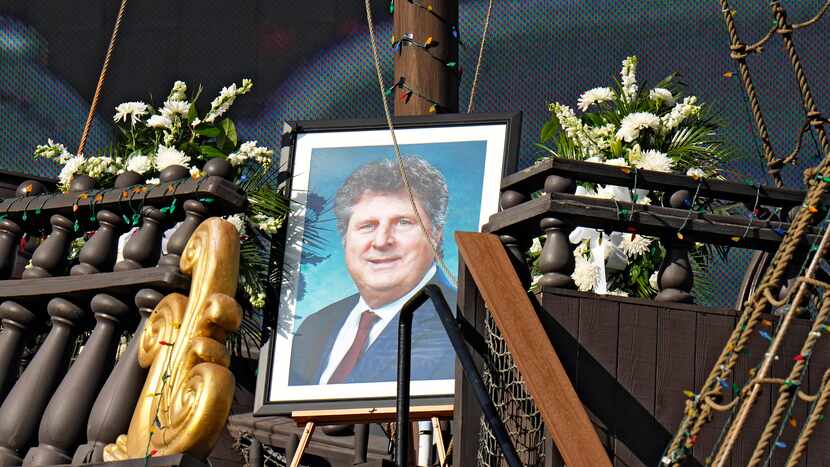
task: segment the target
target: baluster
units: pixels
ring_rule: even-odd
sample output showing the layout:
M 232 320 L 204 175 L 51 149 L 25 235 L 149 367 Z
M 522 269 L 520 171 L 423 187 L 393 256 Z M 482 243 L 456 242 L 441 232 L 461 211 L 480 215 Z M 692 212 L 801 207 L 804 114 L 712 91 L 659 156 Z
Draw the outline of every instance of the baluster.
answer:
M 0 466 L 22 465 L 21 453 L 35 440 L 35 434 L 44 410 L 68 365 L 71 344 L 75 335 L 75 329 L 86 313 L 74 304 L 64 299 L 54 297 L 47 306 L 47 311 L 51 317 L 52 327 L 47 337 L 26 369 L 0 407 Z
M 145 323 L 151 312 L 164 296 L 153 289 L 142 289 L 136 294 L 135 303 L 139 310 L 140 321 L 127 348 L 121 356 L 112 372 L 98 395 L 90 412 L 87 428 L 87 443 L 77 449 L 72 461 L 72 465 L 103 462 L 103 449 L 107 444 L 115 442 L 118 435 L 127 432 L 134 409 L 147 375 L 148 370 L 138 365 L 138 350 Z
M 251 443 L 248 450 L 248 458 L 247 467 L 263 467 L 264 463 L 263 448 L 261 442 L 253 436 L 251 438 Z
M 11 276 L 17 256 L 17 249 L 19 241 L 23 231 L 16 223 L 9 219 L 0 220 L 0 280 L 8 279 Z
M 71 268 L 70 275 L 76 275 L 92 274 L 100 272 L 108 272 L 112 270 L 116 260 L 119 234 L 124 225 L 122 218 L 109 210 L 100 210 L 96 217 L 99 223 L 99 227 L 93 235 L 84 245 L 79 255 L 79 263 Z
M 17 375 L 22 338 L 30 326 L 36 319 L 36 315 L 27 308 L 13 301 L 5 301 L 0 306 L 0 315 L 3 325 L 0 334 L 0 400 L 4 397 L 11 386 Z
M 124 260 L 116 264 L 114 270 L 119 271 L 129 270 L 155 266 L 160 256 L 161 248 L 161 239 L 163 231 L 161 224 L 164 218 L 164 214 L 157 208 L 150 206 L 145 206 L 141 212 L 143 219 L 141 228 L 128 240 L 123 250 Z
M 691 243 L 675 240 L 663 240 L 666 248 L 666 255 L 660 267 L 657 279 L 659 291 L 655 298 L 656 301 L 667 302 L 682 302 L 691 303 L 693 299 L 691 292 L 693 285 L 693 274 L 688 253 Z
M 68 261 L 67 257 L 70 246 L 74 236 L 73 229 L 73 223 L 67 218 L 58 214 L 54 214 L 50 219 L 52 230 L 47 239 L 39 245 L 32 257 L 32 266 L 24 271 L 23 275 L 23 279 L 49 277 L 62 274 L 67 266 Z
M 659 291 L 655 298 L 656 301 L 667 302 L 693 302 L 691 292 L 693 285 L 693 273 L 688 253 L 691 246 L 689 242 L 673 237 L 661 239 L 666 250 L 666 254 L 660 267 L 657 280 Z M 687 190 L 679 190 L 667 195 L 663 202 L 673 208 L 687 210 L 692 208 L 692 193 Z
M 159 266 L 170 266 L 178 269 L 181 256 L 187 243 L 195 230 L 208 214 L 208 209 L 199 201 L 190 199 L 184 202 L 183 207 L 185 214 L 185 218 L 167 242 L 167 254 L 160 259 Z
M 529 240 L 520 239 L 510 234 L 502 234 L 498 236 L 508 253 L 508 256 L 522 284 L 528 289 L 531 281 L 531 273 L 525 259 L 525 253 L 529 248 L 530 244 Z
M 120 321 L 130 312 L 130 307 L 115 297 L 105 294 L 98 294 L 91 300 L 91 308 L 95 316 L 96 324 L 81 353 L 71 367 L 48 404 L 40 424 L 38 437 L 40 445 L 29 450 L 23 462 L 23 466 L 65 464 L 71 462 L 74 450 L 81 440 L 89 413 L 97 394 L 113 365 L 119 336 L 118 329 Z
M 574 270 L 574 264 L 573 249 L 568 237 L 571 227 L 564 221 L 552 216 L 541 218 L 540 227 L 545 234 L 545 242 L 539 257 L 539 267 L 542 277 L 539 281 L 541 287 L 571 288 L 574 284 L 571 275 Z M 550 175 L 545 179 L 544 188 L 544 193 L 560 193 L 573 194 L 577 188 L 574 180 L 556 175 Z

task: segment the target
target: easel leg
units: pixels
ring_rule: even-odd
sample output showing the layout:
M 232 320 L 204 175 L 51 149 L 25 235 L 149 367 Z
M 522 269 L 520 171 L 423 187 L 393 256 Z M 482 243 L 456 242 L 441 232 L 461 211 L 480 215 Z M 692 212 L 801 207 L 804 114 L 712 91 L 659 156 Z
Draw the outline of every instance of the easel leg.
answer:
M 302 436 L 294 456 L 291 462 L 290 467 L 299 467 L 301 458 L 310 441 L 310 439 L 315 429 L 315 425 L 314 422 L 307 422 Z
M 443 436 L 440 425 L 440 420 L 436 417 L 432 417 L 431 419 L 433 430 L 433 439 L 437 449 L 436 449 L 439 462 L 439 466 L 444 467 L 446 464 L 446 451 L 445 444 L 443 440 Z

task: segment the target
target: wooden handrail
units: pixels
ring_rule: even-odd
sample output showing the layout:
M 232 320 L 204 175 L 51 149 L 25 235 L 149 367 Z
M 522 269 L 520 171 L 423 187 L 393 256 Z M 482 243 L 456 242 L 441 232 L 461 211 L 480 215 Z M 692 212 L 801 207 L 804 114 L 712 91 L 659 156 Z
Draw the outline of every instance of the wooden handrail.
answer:
M 580 226 L 625 232 L 632 228 L 644 235 L 673 238 L 682 226 L 682 235 L 689 241 L 738 246 L 745 248 L 775 251 L 790 224 L 784 222 L 751 220 L 734 216 L 726 216 L 703 213 L 690 213 L 686 210 L 659 206 L 642 205 L 604 199 L 592 198 L 561 193 L 550 193 L 492 215 L 484 228 L 486 232 L 519 231 L 530 237 L 541 236 L 540 220 L 552 216 Z
M 592 424 L 569 379 L 501 243 L 496 236 L 488 234 L 457 232 L 455 237 L 460 253 L 501 333 L 533 399 L 540 411 L 547 428 L 566 464 L 571 467 L 611 467 L 610 462 Z
M 513 190 L 526 193 L 530 193 L 541 190 L 546 177 L 550 175 L 557 175 L 574 180 L 635 188 L 635 176 L 632 170 L 623 171 L 621 167 L 604 164 L 562 159 L 549 159 L 503 178 L 500 190 Z M 698 196 L 754 204 L 757 195 L 759 205 L 789 207 L 802 204 L 806 192 L 791 189 L 766 186 L 756 186 L 750 184 L 713 179 L 702 179 Z M 664 191 L 689 190 L 693 193 L 697 188 L 699 182 L 688 176 L 644 170 L 638 170 L 636 176 L 636 188 Z M 830 203 L 830 194 L 824 194 L 824 203 Z
M 88 216 L 94 212 L 106 209 L 117 213 L 132 212 L 137 205 L 158 205 L 168 204 L 174 199 L 182 200 L 203 197 L 212 197 L 217 205 L 217 209 L 227 214 L 242 211 L 247 203 L 246 197 L 234 183 L 217 176 L 211 176 L 198 179 L 187 179 L 183 181 L 166 182 L 156 185 L 147 185 L 125 188 L 113 188 L 99 191 L 94 189 L 86 194 L 86 199 L 79 200 L 81 192 L 71 192 L 60 194 L 52 193 L 19 198 L 7 198 L 0 201 L 0 215 L 15 215 L 38 210 L 38 219 L 45 224 L 52 215 L 59 214 L 72 218 L 76 216 Z M 96 195 L 100 195 L 99 200 L 94 199 Z M 30 218 L 29 223 L 37 221 Z

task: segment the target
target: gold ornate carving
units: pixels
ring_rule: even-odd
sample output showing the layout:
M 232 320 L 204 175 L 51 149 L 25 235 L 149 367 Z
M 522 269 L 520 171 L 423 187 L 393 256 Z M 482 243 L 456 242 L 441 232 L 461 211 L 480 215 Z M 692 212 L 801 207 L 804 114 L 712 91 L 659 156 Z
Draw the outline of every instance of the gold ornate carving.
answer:
M 235 380 L 228 368 L 230 358 L 224 346 L 226 334 L 238 329 L 241 321 L 241 309 L 233 298 L 237 285 L 239 262 L 239 237 L 234 225 L 219 218 L 211 218 L 202 223 L 193 234 L 184 251 L 180 264 L 181 270 L 192 277 L 189 298 L 177 293 L 167 295 L 156 307 L 147 321 L 140 343 L 139 365 L 150 369 L 127 433 L 105 448 L 104 459 L 110 461 L 186 452 L 205 459 L 212 449 L 228 417 L 234 393 Z

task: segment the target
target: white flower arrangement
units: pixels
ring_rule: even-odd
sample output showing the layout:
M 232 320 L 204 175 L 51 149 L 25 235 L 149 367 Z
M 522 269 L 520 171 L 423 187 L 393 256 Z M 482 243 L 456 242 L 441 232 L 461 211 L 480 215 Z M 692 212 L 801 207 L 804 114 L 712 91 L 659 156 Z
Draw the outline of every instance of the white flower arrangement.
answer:
M 127 102 L 117 105 L 113 119 L 120 131 L 120 140 L 108 153 L 91 156 L 71 154 L 64 145 L 51 140 L 35 149 L 33 157 L 49 159 L 60 165 L 59 188 L 68 192 L 74 176 L 87 175 L 96 180 L 96 188 L 112 188 L 117 176 L 130 170 L 144 177 L 146 185 L 158 185 L 160 172 L 173 165 L 184 166 L 192 178 L 205 177 L 203 167 L 208 160 L 215 158 L 226 159 L 236 171 L 236 182 L 247 194 L 249 201 L 246 212 L 230 216 L 228 220 L 234 224 L 241 235 L 240 241 L 249 243 L 241 249 L 240 270 L 240 282 L 250 305 L 260 309 L 265 303 L 264 291 L 267 284 L 267 267 L 263 267 L 261 258 L 268 258 L 271 236 L 280 229 L 288 208 L 287 202 L 268 181 L 267 175 L 274 155 L 273 151 L 253 141 L 240 142 L 234 122 L 226 115 L 237 98 L 250 92 L 254 83 L 249 79 L 243 79 L 239 86 L 235 83 L 225 86 L 213 101 L 207 113 L 200 115 L 195 105 L 202 89 L 189 96 L 187 83 L 176 81 L 161 107 L 139 101 Z
M 630 169 L 682 173 L 699 180 L 711 177 L 722 178 L 720 167 L 732 157 L 717 136 L 718 126 L 695 96 L 683 96 L 683 90 L 671 76 L 649 89 L 637 81 L 637 58 L 632 56 L 622 62 L 619 85 L 612 87 L 593 87 L 579 96 L 577 103 L 581 115 L 566 105 L 556 102 L 549 104 L 551 119 L 542 127 L 540 147 L 547 152 L 547 157 L 587 161 Z M 656 239 L 629 232 L 608 233 L 581 227 L 570 233 L 570 240 L 575 246 L 575 269 L 571 277 L 579 290 L 605 294 L 653 297 L 657 290 L 656 273 L 665 251 Z M 634 189 L 608 185 L 584 184 L 577 187 L 576 195 L 615 200 L 619 202 L 646 204 L 662 198 L 662 194 L 651 195 L 648 190 Z M 531 257 L 538 258 L 539 252 L 530 252 Z

